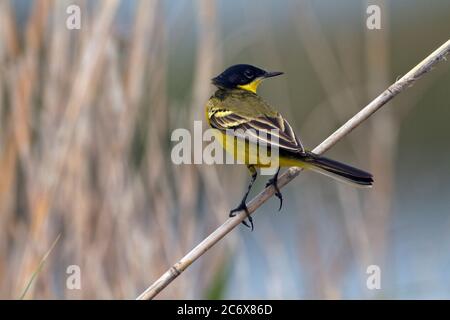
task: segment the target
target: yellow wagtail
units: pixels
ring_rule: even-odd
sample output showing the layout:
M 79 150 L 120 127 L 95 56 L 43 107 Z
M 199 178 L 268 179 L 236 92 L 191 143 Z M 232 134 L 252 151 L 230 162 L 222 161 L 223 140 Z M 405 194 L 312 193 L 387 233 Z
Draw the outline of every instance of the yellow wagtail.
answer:
M 249 148 L 249 144 L 255 143 L 248 140 L 243 145 L 235 142 L 243 137 L 241 132 L 247 130 L 256 134 L 256 143 L 266 143 L 269 147 L 278 148 L 279 155 L 278 164 L 278 170 L 265 186 L 273 185 L 276 191 L 275 195 L 279 198 L 281 211 L 283 199 L 277 184 L 278 174 L 281 167 L 294 166 L 313 170 L 331 177 L 360 186 L 370 187 L 373 182 L 372 174 L 350 166 L 315 154 L 305 149 L 286 119 L 261 98 L 256 92 L 258 86 L 264 79 L 284 74 L 280 72 L 268 72 L 256 67 L 245 64 L 238 64 L 230 67 L 218 76 L 212 79 L 212 83 L 218 88 L 208 101 L 206 107 L 206 115 L 209 125 L 215 130 L 216 137 L 226 151 L 235 157 L 239 154 L 245 154 L 241 161 L 246 164 L 251 174 L 251 181 L 245 194 L 239 206 L 230 211 L 230 216 L 243 209 L 247 214 L 251 227 L 244 221 L 245 225 L 253 230 L 253 222 L 246 205 L 247 197 L 257 176 L 257 168 L 264 166 L 258 160 L 258 154 L 251 154 L 257 158 L 257 162 L 249 162 L 249 153 L 258 152 L 259 148 Z M 243 146 L 246 150 L 237 150 Z M 228 138 L 232 135 L 232 143 Z

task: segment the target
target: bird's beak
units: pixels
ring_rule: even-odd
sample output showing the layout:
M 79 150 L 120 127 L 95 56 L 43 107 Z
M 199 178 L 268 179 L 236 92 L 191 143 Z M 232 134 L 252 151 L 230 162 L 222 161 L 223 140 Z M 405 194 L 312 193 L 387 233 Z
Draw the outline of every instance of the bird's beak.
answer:
M 274 77 L 280 75 L 284 74 L 282 73 L 284 72 L 266 72 L 263 77 L 266 78 Z

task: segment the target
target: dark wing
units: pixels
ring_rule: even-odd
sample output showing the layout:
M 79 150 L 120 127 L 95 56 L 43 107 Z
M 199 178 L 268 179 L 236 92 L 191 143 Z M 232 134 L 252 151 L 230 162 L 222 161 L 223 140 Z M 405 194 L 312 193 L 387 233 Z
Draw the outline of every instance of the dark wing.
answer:
M 237 113 L 231 110 L 222 109 L 211 110 L 209 114 L 210 125 L 214 128 L 223 131 L 229 130 L 233 135 L 239 138 L 250 138 L 252 142 L 264 143 L 268 145 L 275 146 L 281 149 L 285 149 L 295 151 L 305 151 L 300 141 L 296 136 L 290 124 L 278 113 L 274 116 L 262 115 L 255 117 L 251 117 Z

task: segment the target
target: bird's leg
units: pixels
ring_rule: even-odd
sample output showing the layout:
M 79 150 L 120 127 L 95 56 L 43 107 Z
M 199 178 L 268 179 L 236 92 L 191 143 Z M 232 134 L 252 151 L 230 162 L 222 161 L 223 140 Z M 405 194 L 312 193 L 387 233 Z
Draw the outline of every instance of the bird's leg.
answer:
M 267 182 L 266 187 L 266 188 L 271 186 L 272 184 L 274 187 L 275 191 L 275 195 L 280 201 L 279 211 L 281 210 L 283 202 L 283 198 L 278 186 L 277 181 L 278 183 L 278 176 L 280 171 L 280 167 L 278 167 L 278 169 L 274 176 Z
M 256 168 L 252 165 L 247 166 L 251 174 L 251 180 L 246 193 L 245 194 L 239 205 L 239 206 L 232 210 L 231 210 L 229 215 L 230 217 L 234 217 L 236 212 L 243 210 L 246 212 L 248 220 L 250 222 L 250 226 L 245 220 L 241 222 L 253 231 L 254 227 L 253 222 L 253 220 L 249 213 L 248 209 L 246 205 L 246 201 L 253 184 L 255 181 L 257 177 L 257 172 Z

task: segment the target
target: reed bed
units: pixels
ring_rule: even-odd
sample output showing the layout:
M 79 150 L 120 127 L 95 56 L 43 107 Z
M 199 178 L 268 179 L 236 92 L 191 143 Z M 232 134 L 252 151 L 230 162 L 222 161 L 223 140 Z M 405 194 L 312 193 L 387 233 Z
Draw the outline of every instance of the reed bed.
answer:
M 15 6 L 9 1 L 1 1 L 0 100 L 1 125 L 0 198 L 0 290 L 2 298 L 18 298 L 44 255 L 59 234 L 61 238 L 46 261 L 24 298 L 129 298 L 134 296 L 151 277 L 155 277 L 174 259 L 187 249 L 204 226 L 195 215 L 203 200 L 197 190 L 204 188 L 206 199 L 213 199 L 220 190 L 208 186 L 217 182 L 213 171 L 201 174 L 195 166 L 175 167 L 166 161 L 170 154 L 168 138 L 173 128 L 186 126 L 168 106 L 165 86 L 168 66 L 164 61 L 167 51 L 161 1 L 138 1 L 130 38 L 122 38 L 114 26 L 120 3 L 116 0 L 100 2 L 76 1 L 83 11 L 81 30 L 69 30 L 65 27 L 66 9 L 74 1 L 53 1 L 39 0 L 33 2 L 27 20 L 16 21 Z M 207 284 L 205 277 L 198 281 L 194 276 L 181 281 L 179 287 L 167 291 L 166 297 L 196 297 Z M 82 290 L 67 290 L 66 283 L 68 265 L 79 265 L 82 278 Z M 203 96 L 209 87 L 209 69 L 195 73 L 200 75 L 195 87 Z M 211 278 L 221 264 L 213 262 L 207 266 L 199 266 L 197 273 Z M 209 19 L 208 2 L 198 5 L 205 9 L 200 19 Z M 201 285 L 195 292 L 191 289 L 194 284 Z M 217 253 L 209 260 L 214 261 L 221 254 Z M 215 221 L 213 215 L 204 221 Z M 220 212 L 220 202 L 215 206 Z
M 192 128 L 192 122 L 203 118 L 203 105 L 213 90 L 209 79 L 232 63 L 247 62 L 289 72 L 265 93 L 291 122 L 310 147 L 319 142 L 393 81 L 389 24 L 379 33 L 363 32 L 363 47 L 351 43 L 344 29 L 339 39 L 329 40 L 311 1 L 284 2 L 292 14 L 282 21 L 288 26 L 290 43 L 286 46 L 271 19 L 274 15 L 267 2 L 248 11 L 236 3 L 232 9 L 244 17 L 230 30 L 225 26 L 231 21 L 222 21 L 225 2 L 204 0 L 180 4 L 167 15 L 168 2 L 139 0 L 132 6 L 129 24 L 121 31 L 119 18 L 126 1 L 50 0 L 32 0 L 24 15 L 13 0 L 0 0 L 0 298 L 16 299 L 26 290 L 25 299 L 133 299 L 174 263 L 227 219 L 228 210 L 237 204 L 248 178 L 245 168 L 226 166 L 189 165 L 177 166 L 170 161 L 171 133 L 176 128 Z M 396 104 L 396 110 L 385 110 L 357 135 L 350 135 L 340 148 L 341 158 L 374 173 L 378 188 L 367 194 L 305 175 L 286 190 L 287 205 L 280 215 L 257 215 L 256 232 L 250 233 L 244 228 L 231 234 L 158 295 L 158 298 L 309 298 L 376 297 L 377 293 L 365 289 L 366 265 L 387 264 L 396 180 L 395 172 L 401 125 L 434 80 L 429 79 Z M 65 26 L 68 6 L 76 4 L 82 9 L 82 30 L 68 30 Z M 72 265 L 80 266 L 82 290 L 71 290 L 66 287 L 67 268 Z M 192 46 L 193 55 L 186 54 L 182 61 L 173 57 L 181 45 Z M 420 51 L 410 62 L 415 64 L 441 40 Z M 347 295 L 349 277 L 356 294 Z

